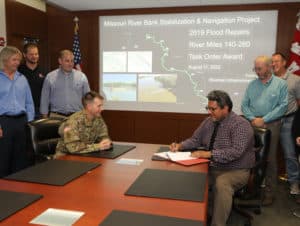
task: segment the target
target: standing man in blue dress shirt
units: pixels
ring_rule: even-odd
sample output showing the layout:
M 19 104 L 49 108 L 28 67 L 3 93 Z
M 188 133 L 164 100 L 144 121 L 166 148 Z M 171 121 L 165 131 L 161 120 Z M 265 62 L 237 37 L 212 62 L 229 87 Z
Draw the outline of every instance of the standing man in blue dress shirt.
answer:
M 295 148 L 295 144 L 294 140 L 292 136 L 292 126 L 296 112 L 300 105 L 300 77 L 294 74 L 290 73 L 286 70 L 286 60 L 285 56 L 281 53 L 273 53 L 272 58 L 273 70 L 275 75 L 283 79 L 287 82 L 288 88 L 288 108 L 285 114 L 282 119 L 282 124 L 280 134 L 280 140 L 281 144 L 284 154 L 287 176 L 288 174 L 288 181 L 290 184 L 290 194 L 295 195 L 300 194 L 299 186 L 300 180 L 300 165 L 296 153 Z
M 26 150 L 26 128 L 27 122 L 33 120 L 34 116 L 34 105 L 29 85 L 26 78 L 16 70 L 18 67 L 22 58 L 22 54 L 17 48 L 10 46 L 5 46 L 0 53 L 0 126 L 1 124 L 0 132 L 0 178 L 8 175 L 24 168 L 28 166 L 28 158 Z
M 243 99 L 241 108 L 244 115 L 251 123 L 253 127 L 268 128 L 271 132 L 271 139 L 266 176 L 266 186 L 263 201 L 263 205 L 272 205 L 274 198 L 274 193 L 277 188 L 277 153 L 279 137 L 279 133 L 281 124 L 281 117 L 286 113 L 288 102 L 288 91 L 286 82 L 272 74 L 272 59 L 266 56 L 260 56 L 255 59 L 255 64 L 254 69 L 258 77 L 249 84 L 247 88 Z
M 43 117 L 48 117 L 49 114 L 52 117 L 67 117 L 75 112 L 80 111 L 83 107 L 81 101 L 82 97 L 88 92 L 90 91 L 89 83 L 85 74 L 80 71 L 74 69 L 74 54 L 69 50 L 61 50 L 58 61 L 60 66 L 59 68 L 47 74 L 46 78 L 44 82 L 42 90 L 40 107 L 40 111 Z

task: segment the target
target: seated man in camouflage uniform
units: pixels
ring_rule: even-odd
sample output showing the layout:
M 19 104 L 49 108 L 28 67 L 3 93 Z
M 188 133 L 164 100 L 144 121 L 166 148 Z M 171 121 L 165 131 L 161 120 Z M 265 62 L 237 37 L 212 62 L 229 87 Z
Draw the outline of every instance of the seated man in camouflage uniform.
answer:
M 101 115 L 103 104 L 103 97 L 95 92 L 92 91 L 85 94 L 82 99 L 82 103 L 84 107 L 84 109 L 71 115 L 68 119 L 66 119 L 59 128 L 59 134 L 62 136 L 57 145 L 56 150 L 57 153 L 86 153 L 98 151 L 108 149 L 111 147 L 112 143 L 108 135 L 107 127 Z

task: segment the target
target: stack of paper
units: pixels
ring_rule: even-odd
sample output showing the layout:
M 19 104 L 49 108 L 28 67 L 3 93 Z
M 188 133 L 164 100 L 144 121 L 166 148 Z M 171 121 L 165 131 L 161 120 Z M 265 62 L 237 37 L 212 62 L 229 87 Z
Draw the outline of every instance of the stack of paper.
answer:
M 167 152 L 160 152 L 153 154 L 156 156 L 158 156 L 165 159 L 170 160 L 177 163 L 184 165 L 192 165 L 202 163 L 206 163 L 210 161 L 207 159 L 200 158 L 196 158 L 191 156 L 191 152 L 173 152 L 169 151 Z
M 133 165 L 139 165 L 145 160 L 141 159 L 132 159 L 126 158 L 123 158 L 119 159 L 116 163 L 120 164 Z
M 38 216 L 29 222 L 32 224 L 46 225 L 57 226 L 70 226 L 74 224 L 84 213 L 85 212 L 79 211 L 75 211 L 59 209 L 49 208 L 48 209 Z

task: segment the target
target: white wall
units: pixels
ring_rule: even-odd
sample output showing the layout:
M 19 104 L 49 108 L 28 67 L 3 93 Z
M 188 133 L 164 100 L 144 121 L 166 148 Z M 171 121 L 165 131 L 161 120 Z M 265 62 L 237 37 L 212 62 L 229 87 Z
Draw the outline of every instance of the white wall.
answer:
M 4 0 L 0 0 L 0 38 L 3 38 L 3 36 L 6 42 L 6 26 L 5 11 L 5 2 Z M 0 46 L 0 51 L 3 47 Z
M 46 4 L 44 0 L 15 0 L 18 2 L 34 8 L 40 10 L 44 12 L 46 12 Z

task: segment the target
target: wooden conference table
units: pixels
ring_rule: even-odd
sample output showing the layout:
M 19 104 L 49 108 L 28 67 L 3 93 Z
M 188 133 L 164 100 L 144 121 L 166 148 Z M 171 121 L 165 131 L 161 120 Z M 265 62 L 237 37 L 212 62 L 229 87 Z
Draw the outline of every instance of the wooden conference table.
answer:
M 137 177 L 142 173 L 145 168 L 203 172 L 208 172 L 208 164 L 200 164 L 186 167 L 167 161 L 151 161 L 152 154 L 162 145 L 135 143 L 129 143 L 136 145 L 136 148 L 122 155 L 115 159 L 94 158 L 68 155 L 62 157 L 62 159 L 95 162 L 103 164 L 80 177 L 63 186 L 55 186 L 40 184 L 13 181 L 0 179 L 0 189 L 21 192 L 34 193 L 43 195 L 43 198 L 35 202 L 2 221 L 0 225 L 33 225 L 28 223 L 34 218 L 49 208 L 54 208 L 86 212 L 74 225 L 76 226 L 99 225 L 110 212 L 114 209 L 182 218 L 196 220 L 200 220 L 206 223 L 206 218 L 208 195 L 208 186 L 206 186 L 204 202 L 185 201 L 144 197 L 126 196 L 124 194 Z M 139 165 L 131 165 L 117 164 L 116 161 L 121 158 L 132 158 L 145 160 Z

